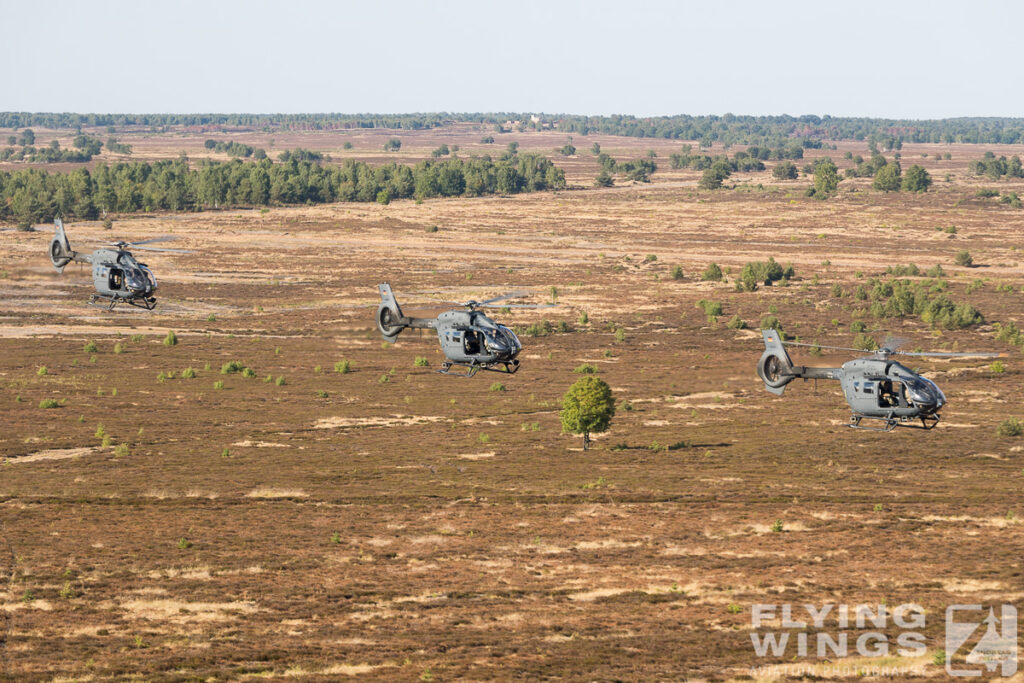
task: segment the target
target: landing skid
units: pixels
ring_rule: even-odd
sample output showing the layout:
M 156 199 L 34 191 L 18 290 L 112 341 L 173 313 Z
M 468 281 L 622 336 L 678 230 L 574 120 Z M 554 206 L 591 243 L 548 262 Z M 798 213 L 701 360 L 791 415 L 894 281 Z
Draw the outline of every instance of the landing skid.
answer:
M 898 418 L 892 416 L 880 417 L 856 413 L 851 416 L 851 421 L 847 426 L 851 428 L 882 432 L 892 432 L 897 426 L 908 428 L 929 430 L 934 428 L 940 421 L 940 416 L 937 414 L 917 416 L 921 420 L 921 425 L 909 423 L 915 418 L 908 416 L 902 416 Z M 861 425 L 862 420 L 875 420 L 881 422 L 880 427 Z
M 87 303 L 95 307 L 104 309 L 109 311 L 114 309 L 117 304 L 121 303 L 125 303 L 132 306 L 152 310 L 156 307 L 156 301 L 155 297 L 136 297 L 127 299 L 116 297 L 111 297 L 96 294 L 91 295 Z
M 441 368 L 437 372 L 443 374 L 464 377 L 473 377 L 477 372 L 481 370 L 506 374 L 515 374 L 518 370 L 520 365 L 518 360 L 514 360 L 510 362 L 504 362 L 497 364 L 460 363 L 446 362 L 442 363 Z M 466 368 L 465 372 L 452 371 L 452 367 L 457 367 Z M 498 365 L 502 367 L 494 367 Z

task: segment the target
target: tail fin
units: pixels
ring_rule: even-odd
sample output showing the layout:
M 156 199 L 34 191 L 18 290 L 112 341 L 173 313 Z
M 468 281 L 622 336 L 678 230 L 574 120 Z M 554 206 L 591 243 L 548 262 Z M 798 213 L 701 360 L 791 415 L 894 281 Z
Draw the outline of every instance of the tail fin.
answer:
M 777 395 L 782 395 L 786 384 L 794 379 L 792 372 L 793 364 L 786 350 L 779 332 L 773 329 L 762 330 L 765 349 L 758 363 L 757 370 L 759 376 L 765 384 L 765 388 L 770 392 Z
M 54 223 L 55 225 L 55 234 L 50 243 L 49 250 L 49 254 L 52 264 L 58 272 L 62 272 L 65 266 L 74 259 L 75 252 L 71 250 L 64 228 L 61 218 L 56 218 Z
M 399 334 L 407 325 L 400 307 L 388 283 L 383 283 L 378 285 L 381 301 L 377 313 L 377 321 L 378 327 L 384 339 L 391 343 L 395 342 Z

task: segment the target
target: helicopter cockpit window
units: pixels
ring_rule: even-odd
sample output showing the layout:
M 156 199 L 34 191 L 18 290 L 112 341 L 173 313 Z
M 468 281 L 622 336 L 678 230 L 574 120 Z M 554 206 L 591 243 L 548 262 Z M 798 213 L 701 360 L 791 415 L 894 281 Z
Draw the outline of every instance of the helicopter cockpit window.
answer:
M 467 354 L 476 354 L 480 352 L 480 337 L 478 332 L 474 330 L 467 330 L 464 334 L 464 349 Z

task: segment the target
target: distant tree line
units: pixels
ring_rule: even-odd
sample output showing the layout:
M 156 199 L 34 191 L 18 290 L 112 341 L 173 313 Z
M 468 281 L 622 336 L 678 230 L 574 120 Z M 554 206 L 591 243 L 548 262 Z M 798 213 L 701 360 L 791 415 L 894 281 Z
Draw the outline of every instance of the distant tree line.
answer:
M 697 140 L 706 146 L 714 142 L 776 146 L 795 139 L 872 141 L 889 150 L 899 150 L 904 142 L 1024 144 L 1024 118 L 994 117 L 973 117 L 921 120 L 806 115 L 798 116 L 745 116 L 732 114 L 699 116 L 681 115 L 659 117 L 555 115 L 539 115 L 542 119 L 556 124 L 560 132 L 585 135 L 593 132 L 623 136 Z M 0 112 L 0 128 L 40 127 L 51 128 L 77 128 L 88 126 L 165 128 L 171 126 L 232 126 L 254 128 L 280 128 L 294 130 L 323 130 L 371 128 L 416 130 L 433 128 L 452 123 L 472 123 L 500 125 L 507 121 L 529 121 L 531 114 L 510 112 L 472 113 L 419 113 L 395 115 L 370 114 L 98 114 Z
M 286 162 L 274 163 L 269 159 L 247 162 L 236 159 L 226 163 L 202 159 L 194 169 L 185 160 L 100 164 L 91 172 L 83 168 L 67 173 L 30 168 L 0 173 L 0 220 L 15 221 L 20 225 L 51 221 L 56 216 L 93 220 L 105 212 L 170 211 L 197 211 L 209 208 L 333 202 L 387 202 L 393 199 L 507 194 L 564 188 L 564 172 L 545 158 L 531 154 L 519 154 L 509 161 L 494 162 L 487 156 L 466 159 L 426 160 L 414 166 L 391 164 L 373 167 L 363 162 L 348 159 L 336 167 L 300 159 L 293 153 Z

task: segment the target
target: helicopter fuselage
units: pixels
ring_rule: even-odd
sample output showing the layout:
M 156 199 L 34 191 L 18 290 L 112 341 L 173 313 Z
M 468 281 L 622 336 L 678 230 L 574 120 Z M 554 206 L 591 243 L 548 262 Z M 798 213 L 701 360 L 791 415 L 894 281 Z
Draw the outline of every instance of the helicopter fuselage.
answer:
M 462 365 L 476 364 L 485 365 L 500 363 L 512 363 L 522 348 L 518 338 L 510 329 L 495 322 L 479 311 L 452 310 L 441 313 L 436 320 L 436 328 L 442 351 L 450 362 Z
M 150 269 L 144 264 L 138 263 L 130 252 L 118 249 L 101 249 L 93 252 L 91 256 L 93 282 L 97 293 L 102 297 L 126 300 L 151 298 L 157 289 L 157 282 Z
M 939 420 L 939 412 L 946 402 L 946 397 L 936 384 L 889 357 L 890 351 L 884 348 L 872 356 L 851 360 L 838 367 L 794 366 L 775 330 L 763 330 L 765 349 L 756 369 L 767 390 L 777 395 L 782 395 L 786 385 L 796 378 L 838 380 L 852 413 L 850 427 L 865 428 L 860 423 L 864 418 L 881 421 L 880 431 L 890 431 L 897 426 L 917 426 L 927 429 L 935 426 Z M 920 419 L 921 425 L 907 424 Z

